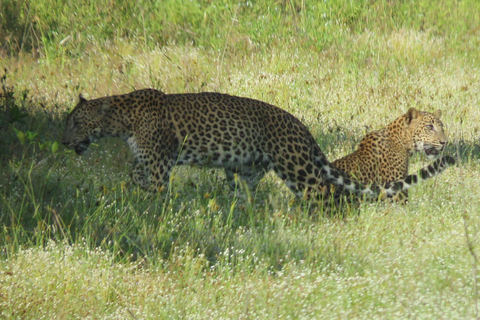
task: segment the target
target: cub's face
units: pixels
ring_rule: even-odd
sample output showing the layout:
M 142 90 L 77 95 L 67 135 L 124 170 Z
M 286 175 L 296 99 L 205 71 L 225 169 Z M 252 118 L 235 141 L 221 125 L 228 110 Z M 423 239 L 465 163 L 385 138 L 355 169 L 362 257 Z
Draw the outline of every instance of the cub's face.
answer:
M 88 149 L 90 143 L 93 141 L 94 137 L 101 135 L 101 120 L 103 116 L 102 104 L 96 100 L 89 101 L 80 96 L 80 101 L 71 113 L 66 117 L 66 127 L 62 138 L 62 142 L 68 149 L 74 149 L 76 153 L 80 155 Z
M 440 118 L 442 111 L 438 110 L 433 113 L 423 112 L 418 112 L 417 118 L 412 121 L 413 128 L 412 135 L 415 150 L 420 152 L 424 151 L 428 159 L 435 159 L 443 150 L 447 141 L 447 138 L 444 132 L 443 124 Z

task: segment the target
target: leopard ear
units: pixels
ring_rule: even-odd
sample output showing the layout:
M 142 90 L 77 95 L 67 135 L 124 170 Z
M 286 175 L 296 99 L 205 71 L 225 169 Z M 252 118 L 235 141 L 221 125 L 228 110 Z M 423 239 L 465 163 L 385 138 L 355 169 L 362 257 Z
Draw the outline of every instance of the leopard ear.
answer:
M 436 110 L 433 114 L 436 118 L 440 118 L 442 114 L 441 110 Z
M 419 117 L 420 115 L 420 111 L 413 107 L 411 107 L 407 112 L 405 115 L 407 119 L 408 123 L 409 123 L 413 120 Z
M 84 97 L 80 92 L 79 97 L 77 103 L 78 104 L 84 102 L 85 102 L 88 100 L 85 98 Z

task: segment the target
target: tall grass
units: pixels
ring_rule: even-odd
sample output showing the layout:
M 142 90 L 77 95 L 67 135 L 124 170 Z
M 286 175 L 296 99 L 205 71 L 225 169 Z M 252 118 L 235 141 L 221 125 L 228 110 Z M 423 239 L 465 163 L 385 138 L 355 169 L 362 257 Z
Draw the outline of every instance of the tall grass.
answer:
M 35 51 L 39 49 L 48 57 L 66 54 L 69 59 L 81 56 L 84 49 L 92 42 L 104 45 L 123 38 L 148 48 L 167 45 L 192 45 L 208 49 L 247 50 L 253 48 L 267 53 L 270 47 L 289 44 L 308 48 L 315 51 L 322 51 L 343 43 L 351 35 L 371 31 L 381 34 L 403 29 L 419 31 L 430 37 L 445 37 L 447 49 L 468 55 L 474 59 L 478 50 L 478 37 L 469 37 L 478 33 L 479 15 L 479 3 L 474 0 L 457 1 L 447 0 L 433 3 L 429 0 L 417 1 L 325 1 L 285 0 L 272 2 L 263 0 L 252 1 L 210 0 L 192 1 L 188 0 L 140 1 L 57 1 L 4 0 L 0 3 L 1 45 L 6 52 L 14 54 L 20 50 Z
M 479 4 L 475 1 L 209 1 L 19 1 L 0 1 L 0 236 L 0 312 L 3 318 L 354 318 L 478 318 L 479 168 Z M 132 186 L 129 176 L 132 156 L 120 140 L 100 139 L 82 158 L 58 145 L 64 118 L 80 93 L 90 98 L 125 92 L 150 86 L 168 92 L 217 91 L 259 99 L 286 109 L 305 123 L 330 159 L 350 153 L 366 131 L 382 127 L 414 106 L 429 111 L 441 109 L 449 140 L 448 153 L 455 153 L 460 164 L 411 191 L 409 204 L 364 204 L 335 217 L 325 216 L 319 208 L 297 200 L 273 173 L 264 178 L 250 202 L 243 189 L 234 194 L 227 189 L 222 171 L 183 167 L 174 170 L 172 188 L 156 196 Z M 422 156 L 412 157 L 411 171 L 426 164 Z

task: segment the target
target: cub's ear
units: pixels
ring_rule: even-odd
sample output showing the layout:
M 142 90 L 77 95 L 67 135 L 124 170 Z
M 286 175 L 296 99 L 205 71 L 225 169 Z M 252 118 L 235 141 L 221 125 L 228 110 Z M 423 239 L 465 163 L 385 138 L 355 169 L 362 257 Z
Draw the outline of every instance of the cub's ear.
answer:
M 442 114 L 441 110 L 436 110 L 433 114 L 435 117 L 440 118 Z
M 413 107 L 409 109 L 406 114 L 405 114 L 408 121 L 409 124 L 412 120 L 413 120 L 418 118 L 420 115 L 420 111 L 419 111 L 415 108 Z

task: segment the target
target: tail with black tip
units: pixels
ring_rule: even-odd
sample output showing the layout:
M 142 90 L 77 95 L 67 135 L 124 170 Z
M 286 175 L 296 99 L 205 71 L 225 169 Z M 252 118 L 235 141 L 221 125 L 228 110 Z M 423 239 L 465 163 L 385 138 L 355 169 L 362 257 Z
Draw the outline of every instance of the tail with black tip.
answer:
M 398 192 L 405 191 L 416 185 L 433 177 L 443 172 L 447 168 L 455 164 L 455 160 L 452 156 L 446 155 L 438 159 L 431 164 L 425 167 L 418 171 L 418 173 L 409 175 L 404 179 L 402 180 L 388 183 L 384 186 L 382 191 L 388 196 L 392 196 L 398 193 Z
M 322 176 L 330 183 L 339 186 L 349 193 L 357 194 L 362 196 L 366 196 L 372 199 L 379 198 L 380 195 L 384 196 L 391 197 L 400 192 L 405 191 L 416 185 L 437 175 L 444 171 L 447 168 L 455 163 L 455 159 L 451 156 L 443 156 L 430 165 L 421 169 L 418 173 L 409 175 L 404 179 L 397 181 L 390 182 L 382 186 L 376 184 L 366 185 L 354 180 L 348 175 L 332 166 L 321 154 L 314 154 L 314 162 L 317 167 L 320 168 Z

